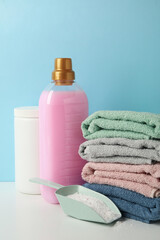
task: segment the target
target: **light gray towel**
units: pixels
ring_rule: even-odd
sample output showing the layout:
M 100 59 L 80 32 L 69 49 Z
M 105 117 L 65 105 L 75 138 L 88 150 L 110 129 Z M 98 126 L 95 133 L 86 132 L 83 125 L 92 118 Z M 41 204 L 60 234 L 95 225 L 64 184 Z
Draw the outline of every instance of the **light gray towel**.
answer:
M 112 162 L 132 164 L 152 164 L 156 162 L 160 162 L 160 141 L 152 140 L 134 140 L 123 138 L 97 138 L 99 139 L 90 140 L 85 142 L 80 145 L 79 150 L 79 155 L 84 159 L 88 161 L 97 162 Z

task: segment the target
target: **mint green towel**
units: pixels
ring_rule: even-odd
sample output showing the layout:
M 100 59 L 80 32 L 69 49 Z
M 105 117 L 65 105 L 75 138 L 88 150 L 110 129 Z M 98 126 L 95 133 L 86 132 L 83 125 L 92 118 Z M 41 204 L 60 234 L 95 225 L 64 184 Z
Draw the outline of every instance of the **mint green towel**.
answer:
M 136 139 L 160 139 L 160 114 L 147 113 L 143 112 L 121 111 L 99 111 L 94 113 L 87 118 L 82 122 L 82 126 L 81 126 L 84 138 L 88 139 L 88 140 L 92 139 L 109 137 Z

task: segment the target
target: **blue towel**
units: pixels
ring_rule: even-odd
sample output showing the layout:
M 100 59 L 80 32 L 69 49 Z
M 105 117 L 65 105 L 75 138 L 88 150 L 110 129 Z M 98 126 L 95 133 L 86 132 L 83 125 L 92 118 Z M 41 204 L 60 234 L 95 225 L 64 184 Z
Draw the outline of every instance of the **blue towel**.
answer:
M 147 223 L 151 223 L 160 220 L 160 198 L 149 198 L 136 192 L 126 189 L 118 187 L 108 185 L 104 184 L 93 184 L 85 183 L 83 186 L 87 188 L 91 189 L 104 195 L 105 195 L 113 201 L 119 209 L 124 217 L 129 218 Z

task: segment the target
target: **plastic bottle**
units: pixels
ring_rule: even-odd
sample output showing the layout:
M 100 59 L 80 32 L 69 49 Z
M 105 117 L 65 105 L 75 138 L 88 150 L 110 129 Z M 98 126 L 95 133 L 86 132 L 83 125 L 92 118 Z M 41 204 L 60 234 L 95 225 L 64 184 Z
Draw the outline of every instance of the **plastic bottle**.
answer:
M 53 81 L 41 94 L 39 102 L 39 113 L 40 135 L 40 177 L 44 179 L 64 185 L 82 184 L 81 171 L 85 163 L 78 154 L 79 145 L 84 141 L 81 130 L 81 123 L 88 115 L 88 101 L 85 92 L 74 82 L 75 76 L 74 71 L 72 71 L 72 63 L 70 58 L 57 58 L 55 61 L 55 70 L 52 74 Z M 41 193 L 44 199 L 50 203 L 59 203 L 55 195 L 55 190 L 45 186 L 41 186 Z
M 14 122 L 15 144 L 15 178 L 16 188 L 19 192 L 23 193 L 32 194 L 40 194 L 40 187 L 35 185 L 30 182 L 29 183 L 29 179 L 35 177 L 39 177 L 39 170 L 40 166 L 39 161 L 39 118 L 38 107 L 37 107 L 31 106 L 33 107 L 19 107 L 14 109 Z

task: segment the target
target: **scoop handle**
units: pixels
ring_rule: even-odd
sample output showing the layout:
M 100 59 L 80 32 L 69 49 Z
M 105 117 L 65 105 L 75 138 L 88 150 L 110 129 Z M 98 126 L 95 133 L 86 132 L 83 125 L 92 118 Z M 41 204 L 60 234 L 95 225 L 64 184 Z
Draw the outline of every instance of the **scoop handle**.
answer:
M 59 189 L 63 187 L 64 187 L 64 186 L 57 183 L 56 183 L 46 180 L 39 178 L 32 178 L 28 180 L 31 182 L 36 183 L 50 187 L 55 189 Z

